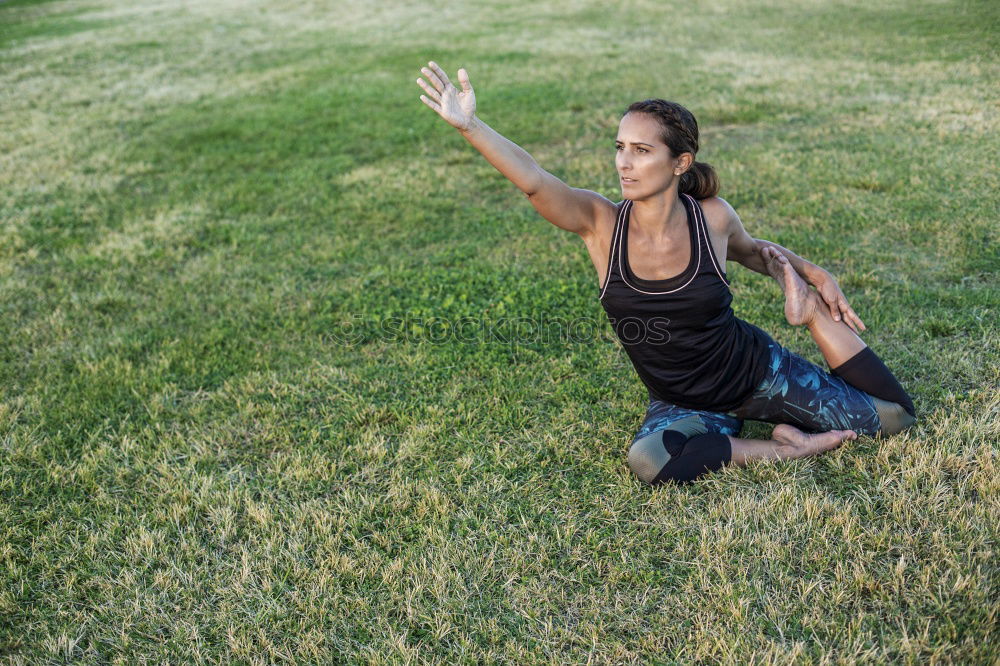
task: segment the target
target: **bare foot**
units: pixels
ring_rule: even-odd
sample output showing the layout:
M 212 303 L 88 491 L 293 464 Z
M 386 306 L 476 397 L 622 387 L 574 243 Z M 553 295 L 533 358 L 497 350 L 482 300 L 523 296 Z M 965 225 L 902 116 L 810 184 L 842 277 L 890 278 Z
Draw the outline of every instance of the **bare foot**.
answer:
M 795 427 L 787 424 L 779 424 L 773 429 L 772 438 L 784 446 L 787 450 L 782 452 L 782 458 L 792 459 L 815 455 L 838 447 L 846 440 L 853 440 L 857 438 L 857 434 L 851 430 L 835 430 L 823 433 L 813 434 L 807 434 Z
M 770 247 L 765 247 L 760 254 L 770 275 L 776 279 L 785 294 L 785 312 L 787 321 L 794 326 L 809 324 L 815 316 L 817 305 L 815 297 L 807 285 L 792 267 L 784 255 Z

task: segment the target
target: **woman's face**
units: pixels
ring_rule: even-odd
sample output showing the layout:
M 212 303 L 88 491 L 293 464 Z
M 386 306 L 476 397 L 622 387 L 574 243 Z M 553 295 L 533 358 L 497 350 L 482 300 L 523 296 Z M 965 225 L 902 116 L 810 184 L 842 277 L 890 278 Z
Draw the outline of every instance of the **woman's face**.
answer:
M 661 129 L 659 122 L 652 116 L 646 113 L 632 112 L 627 114 L 621 119 L 616 140 L 616 168 L 619 175 L 623 198 L 631 200 L 641 200 L 668 190 L 679 177 L 675 172 L 682 172 L 682 159 L 673 157 L 670 150 L 660 137 Z

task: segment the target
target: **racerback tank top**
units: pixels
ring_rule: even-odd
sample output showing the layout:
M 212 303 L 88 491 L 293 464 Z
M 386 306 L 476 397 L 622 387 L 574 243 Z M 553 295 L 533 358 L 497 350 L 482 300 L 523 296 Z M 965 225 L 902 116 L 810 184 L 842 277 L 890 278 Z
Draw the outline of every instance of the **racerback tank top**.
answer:
M 686 212 L 691 251 L 688 265 L 679 275 L 662 280 L 639 279 L 629 269 L 627 248 L 628 230 L 632 201 L 620 202 L 611 245 L 608 269 L 600 300 L 614 330 L 651 397 L 686 408 L 720 412 L 732 410 L 744 402 L 763 379 L 766 368 L 769 336 L 758 328 L 735 317 L 731 307 L 732 296 L 727 279 L 714 254 L 701 206 L 692 196 L 681 194 Z

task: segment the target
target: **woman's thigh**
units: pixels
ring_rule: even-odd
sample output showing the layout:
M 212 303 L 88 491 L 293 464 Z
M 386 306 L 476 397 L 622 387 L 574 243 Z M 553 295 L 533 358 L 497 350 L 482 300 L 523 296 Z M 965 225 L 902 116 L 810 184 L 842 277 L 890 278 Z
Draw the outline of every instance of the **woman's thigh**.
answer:
M 869 395 L 772 341 L 770 363 L 764 381 L 745 403 L 732 412 L 736 417 L 776 423 L 787 423 L 811 432 L 822 432 L 831 430 L 850 429 L 860 434 L 874 435 L 881 426 L 874 402 Z

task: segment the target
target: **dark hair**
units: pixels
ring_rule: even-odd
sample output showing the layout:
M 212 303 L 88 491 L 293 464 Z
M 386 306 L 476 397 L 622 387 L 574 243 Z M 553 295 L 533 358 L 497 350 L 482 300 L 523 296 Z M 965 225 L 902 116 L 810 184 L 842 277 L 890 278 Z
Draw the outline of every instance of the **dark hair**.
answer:
M 675 157 L 688 151 L 695 156 L 699 147 L 699 134 L 697 122 L 693 114 L 679 104 L 660 99 L 649 99 L 632 103 L 623 116 L 630 112 L 645 113 L 656 118 L 662 129 L 661 138 Z M 707 163 L 694 161 L 689 170 L 681 176 L 679 191 L 700 200 L 718 195 L 719 190 L 719 180 L 713 168 Z

